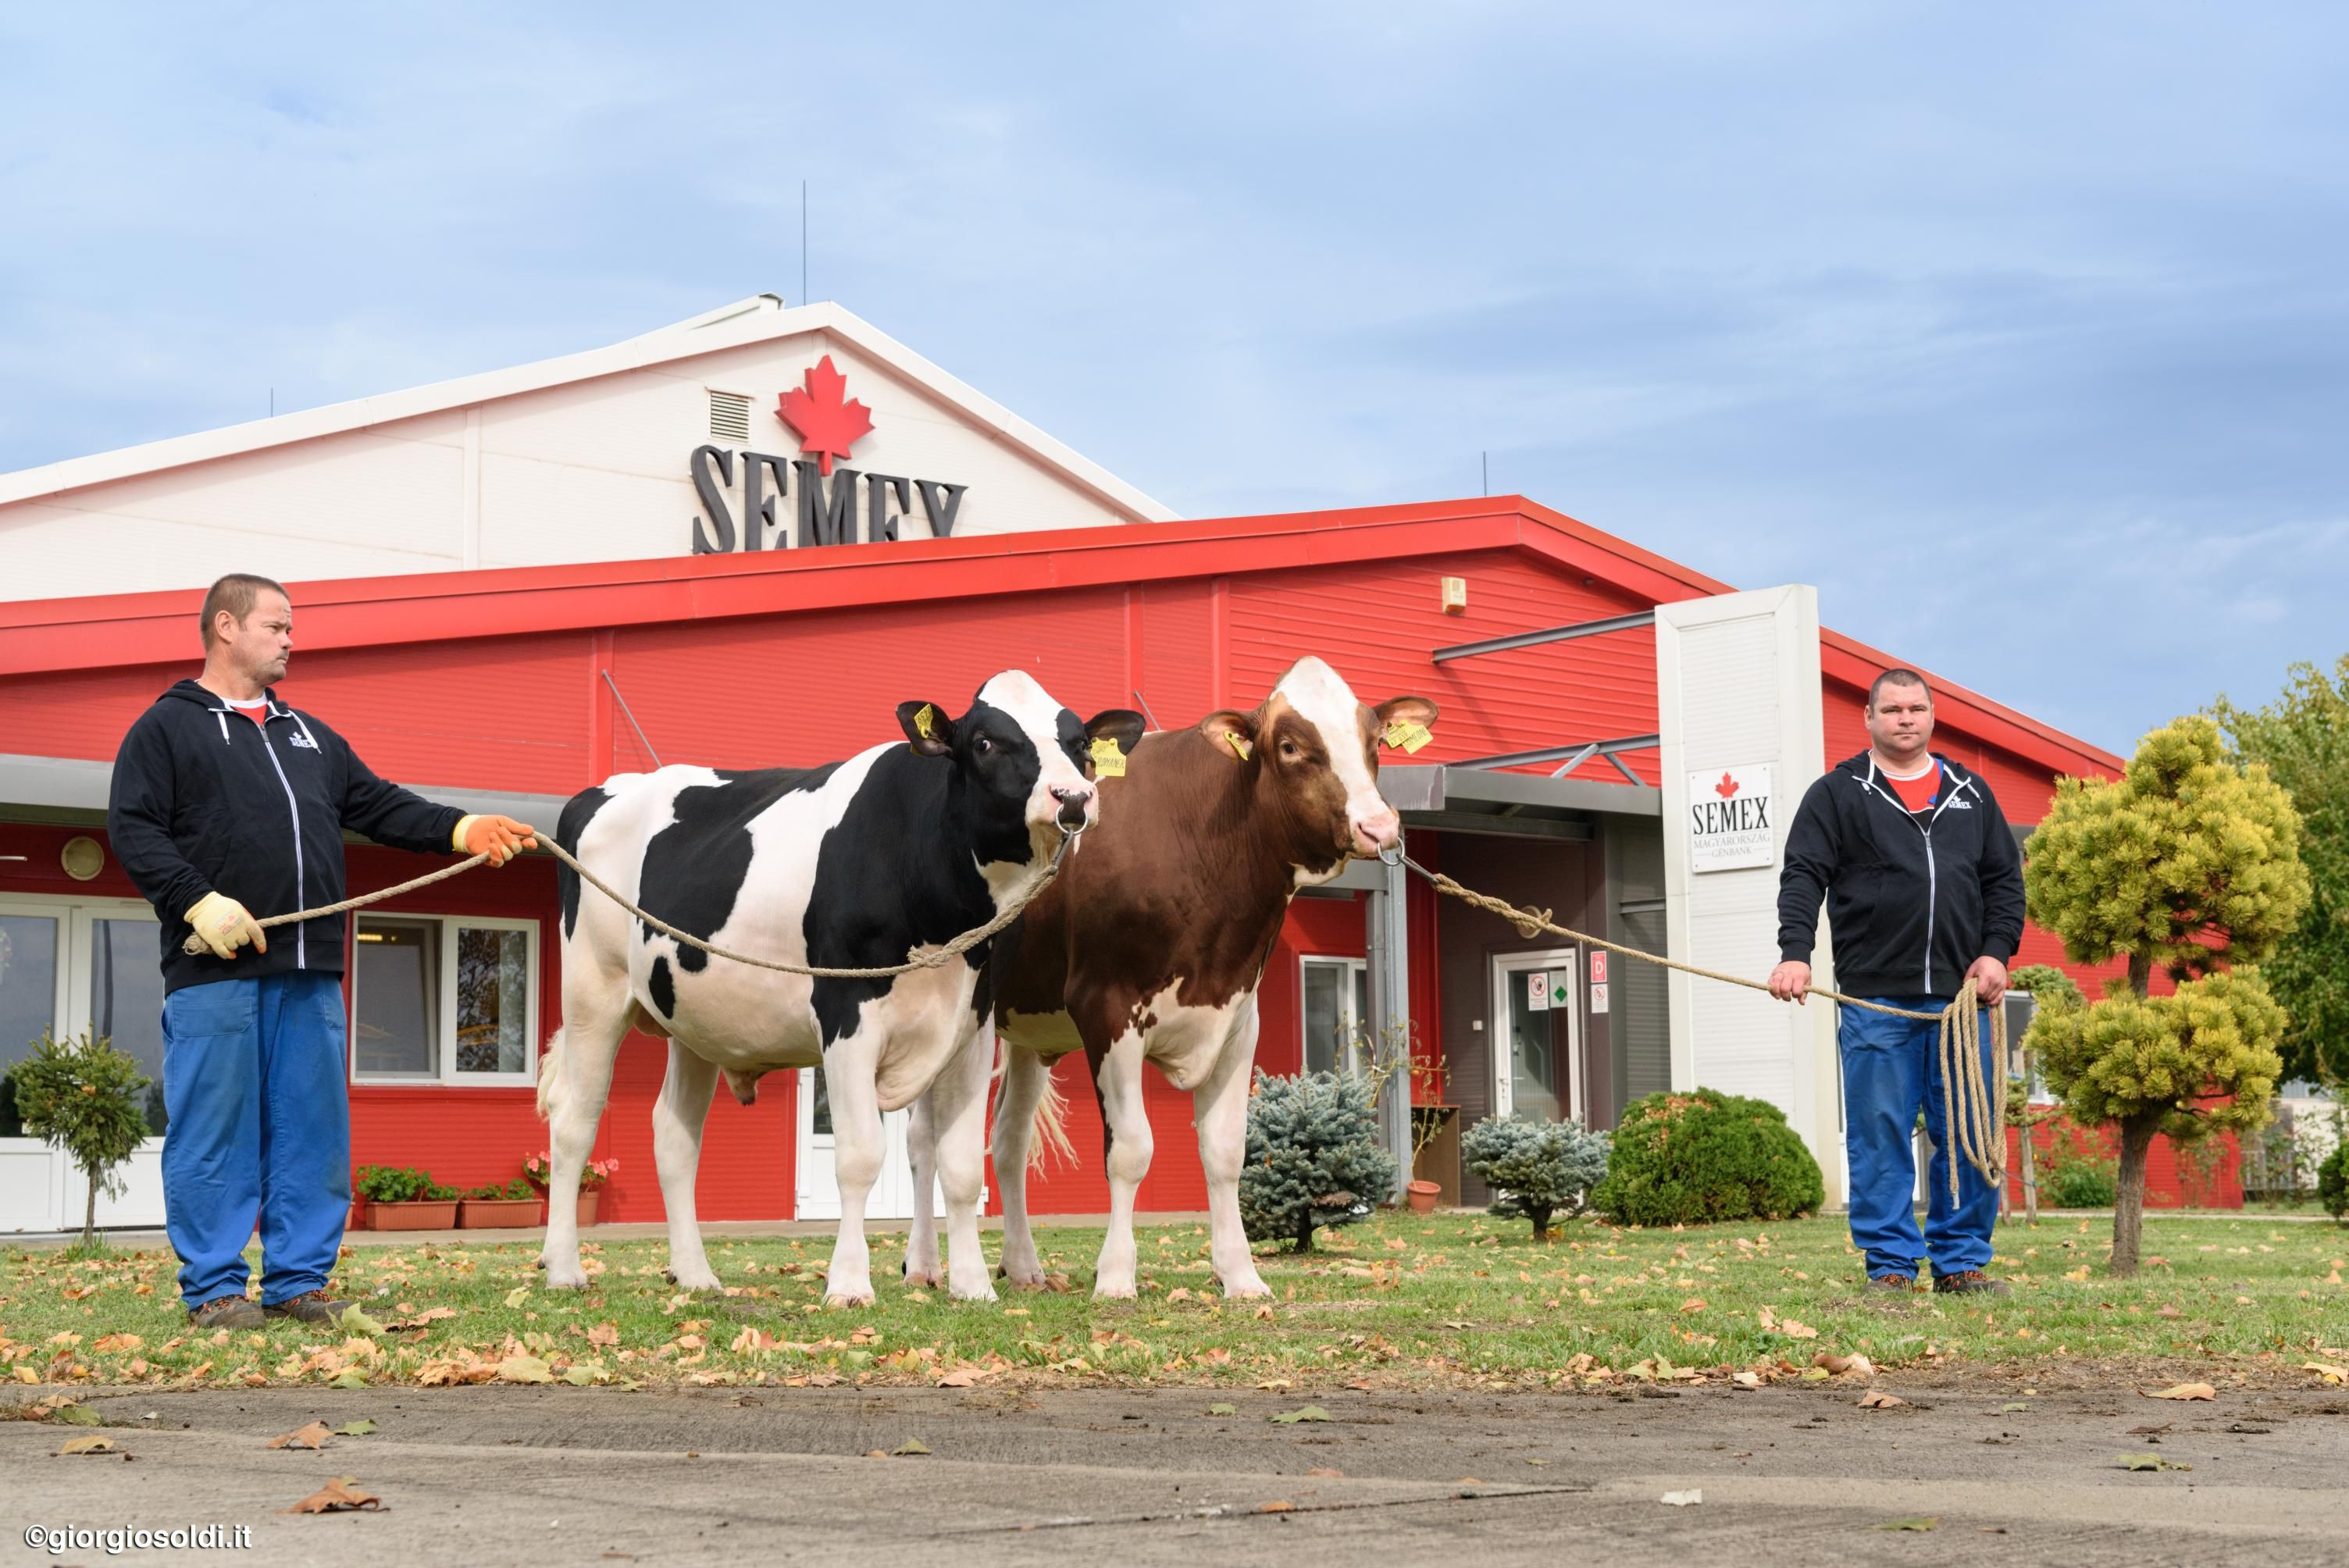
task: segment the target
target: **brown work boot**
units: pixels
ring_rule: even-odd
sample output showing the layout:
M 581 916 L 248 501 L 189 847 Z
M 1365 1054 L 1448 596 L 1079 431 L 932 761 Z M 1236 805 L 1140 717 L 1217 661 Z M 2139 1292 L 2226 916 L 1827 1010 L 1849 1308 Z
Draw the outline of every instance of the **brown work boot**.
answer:
M 1870 1294 L 1906 1294 L 1913 1291 L 1915 1282 L 1911 1275 L 1895 1273 L 1888 1273 L 1870 1276 L 1867 1283 L 1866 1290 Z
M 2009 1287 L 2005 1283 L 1994 1280 L 1979 1269 L 1970 1269 L 1949 1274 L 1936 1274 L 1932 1288 L 1936 1294 L 1975 1294 L 2001 1295 L 2009 1294 Z
M 245 1295 L 240 1294 L 217 1297 L 191 1309 L 189 1315 L 191 1327 L 198 1331 L 253 1329 L 262 1327 L 265 1320 L 263 1308 Z
M 315 1289 L 263 1308 L 264 1315 L 271 1319 L 292 1318 L 302 1322 L 325 1326 L 338 1326 L 343 1315 L 352 1304 L 333 1298 L 323 1289 Z

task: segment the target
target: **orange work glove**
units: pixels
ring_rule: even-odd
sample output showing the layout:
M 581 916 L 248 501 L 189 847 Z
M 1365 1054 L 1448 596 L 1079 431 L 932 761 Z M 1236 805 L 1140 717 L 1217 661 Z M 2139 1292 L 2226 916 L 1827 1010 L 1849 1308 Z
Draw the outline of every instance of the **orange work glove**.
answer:
M 467 815 L 458 822 L 451 837 L 454 849 L 468 856 L 489 852 L 492 866 L 501 866 L 523 850 L 537 848 L 533 828 L 503 815 Z

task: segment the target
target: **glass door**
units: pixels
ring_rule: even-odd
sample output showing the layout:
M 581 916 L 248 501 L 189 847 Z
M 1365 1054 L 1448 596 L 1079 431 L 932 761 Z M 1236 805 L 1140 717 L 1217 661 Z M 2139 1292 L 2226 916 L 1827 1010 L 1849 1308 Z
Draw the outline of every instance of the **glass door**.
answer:
M 1495 1022 L 1494 1099 L 1495 1113 L 1544 1120 L 1587 1118 L 1579 1057 L 1580 1033 L 1576 985 L 1578 948 L 1497 955 L 1490 961 Z
M 69 905 L 28 902 L 0 902 L 0 1232 L 49 1231 L 60 1227 L 62 1162 L 44 1142 L 23 1136 L 7 1073 L 30 1052 L 34 1040 L 60 1030 L 67 1006 Z
M 1364 1069 L 1361 1026 L 1369 1013 L 1366 961 L 1349 957 L 1306 956 L 1300 959 L 1303 1032 L 1302 1068 L 1305 1072 L 1357 1072 Z
M 799 1070 L 799 1130 L 796 1171 L 795 1218 L 836 1219 L 841 1211 L 835 1163 L 835 1140 L 823 1068 Z M 882 1170 L 866 1203 L 867 1219 L 910 1219 L 913 1212 L 913 1187 L 908 1140 L 911 1109 L 883 1114 L 885 1150 Z
M 165 1124 L 161 1016 L 164 1000 L 157 923 L 151 907 L 139 901 L 93 901 L 76 905 L 72 924 L 72 969 L 66 1021 L 68 1031 L 78 1035 L 86 1027 L 133 1058 L 149 1080 L 144 1107 L 150 1136 L 115 1174 L 124 1188 L 119 1196 L 99 1193 L 95 1214 L 100 1225 L 162 1225 L 165 1216 L 160 1163 Z M 78 1224 L 83 1212 L 88 1185 L 81 1171 L 68 1164 L 64 1172 L 65 1225 Z

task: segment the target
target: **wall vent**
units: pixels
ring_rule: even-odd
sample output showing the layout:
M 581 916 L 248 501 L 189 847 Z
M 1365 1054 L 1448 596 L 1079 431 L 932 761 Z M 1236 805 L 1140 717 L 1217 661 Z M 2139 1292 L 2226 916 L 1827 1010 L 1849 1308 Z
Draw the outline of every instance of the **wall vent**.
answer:
M 709 393 L 709 431 L 714 439 L 747 442 L 750 438 L 750 400 L 749 396 L 712 389 Z

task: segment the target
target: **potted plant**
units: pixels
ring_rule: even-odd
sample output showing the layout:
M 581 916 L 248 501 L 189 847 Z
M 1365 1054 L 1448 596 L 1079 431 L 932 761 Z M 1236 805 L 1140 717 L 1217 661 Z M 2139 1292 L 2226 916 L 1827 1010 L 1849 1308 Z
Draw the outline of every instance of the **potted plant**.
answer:
M 395 1168 L 370 1165 L 360 1167 L 354 1182 L 354 1191 L 367 1202 L 367 1216 L 371 1228 L 378 1231 L 450 1229 L 457 1225 L 458 1191 L 435 1181 L 427 1171 L 410 1168 Z
M 99 1194 L 119 1198 L 125 1188 L 118 1171 L 149 1135 L 142 1099 L 150 1080 L 139 1073 L 137 1060 L 112 1047 L 109 1037 L 85 1030 L 80 1037 L 59 1042 L 45 1032 L 32 1046 L 32 1054 L 15 1066 L 7 1080 L 22 1132 L 64 1150 L 83 1173 L 86 1185 L 85 1216 L 76 1255 L 101 1251 L 94 1216 Z
M 576 1212 L 576 1223 L 582 1228 L 597 1223 L 597 1191 L 607 1183 L 618 1170 L 616 1156 L 587 1162 L 581 1173 Z M 552 1171 L 551 1154 L 543 1152 L 525 1159 L 523 1169 L 525 1177 L 543 1190 L 549 1185 Z
M 467 1191 L 460 1203 L 458 1223 L 461 1229 L 527 1228 L 541 1223 L 543 1205 L 538 1191 L 526 1179 L 517 1178 L 504 1185 L 486 1184 Z

